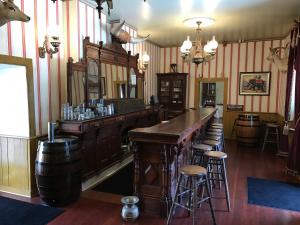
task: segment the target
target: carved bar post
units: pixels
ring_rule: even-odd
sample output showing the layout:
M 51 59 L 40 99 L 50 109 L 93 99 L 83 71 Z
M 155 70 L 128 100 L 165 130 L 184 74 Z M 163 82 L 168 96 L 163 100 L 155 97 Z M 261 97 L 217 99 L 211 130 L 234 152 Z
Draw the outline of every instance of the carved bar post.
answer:
M 139 161 L 139 157 L 137 149 L 138 149 L 137 147 L 137 143 L 135 142 L 133 142 L 133 146 L 134 162 L 134 195 L 139 197 L 138 189 L 140 188 L 138 188 L 140 181 L 140 170 Z
M 169 146 L 165 145 L 163 145 L 160 153 L 161 159 L 161 202 L 161 211 L 160 213 L 161 217 L 165 217 L 169 210 L 170 202 L 168 187 L 169 185 L 168 178 L 169 166 L 167 162 L 167 152 L 169 152 Z

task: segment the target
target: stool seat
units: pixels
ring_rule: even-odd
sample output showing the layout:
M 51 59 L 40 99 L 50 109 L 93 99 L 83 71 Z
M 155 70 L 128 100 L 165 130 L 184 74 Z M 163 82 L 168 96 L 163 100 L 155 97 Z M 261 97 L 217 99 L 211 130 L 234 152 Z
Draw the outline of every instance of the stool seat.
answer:
M 218 146 L 222 143 L 220 141 L 210 140 L 204 140 L 203 143 L 211 146 Z
M 213 151 L 209 152 L 206 152 L 204 153 L 206 157 L 207 156 L 212 158 L 223 159 L 227 158 L 227 154 L 223 152 L 217 151 Z
M 222 131 L 224 130 L 223 127 L 219 127 L 213 126 L 208 129 L 218 129 Z
M 223 127 L 224 125 L 221 123 L 213 123 L 210 125 L 214 126 L 214 125 Z
M 207 174 L 207 170 L 203 167 L 195 165 L 186 165 L 180 168 L 180 173 L 184 175 L 191 176 L 205 175 Z
M 204 144 L 196 144 L 192 146 L 194 149 L 206 151 L 211 151 L 212 150 L 212 146 Z
M 218 129 L 224 130 L 223 129 L 223 128 L 224 127 L 213 125 L 209 128 Z
M 213 135 L 218 136 L 222 136 L 222 133 L 218 132 L 206 132 L 207 135 Z
M 266 123 L 266 127 L 273 128 L 278 128 L 281 126 L 279 124 L 271 123 Z
M 223 128 L 225 126 L 219 125 L 211 124 L 211 127 L 218 127 Z
M 222 129 L 214 128 L 209 128 L 208 131 L 211 132 L 215 132 L 222 133 Z
M 222 137 L 217 135 L 208 135 L 206 136 L 205 137 L 205 138 L 211 140 L 220 141 Z

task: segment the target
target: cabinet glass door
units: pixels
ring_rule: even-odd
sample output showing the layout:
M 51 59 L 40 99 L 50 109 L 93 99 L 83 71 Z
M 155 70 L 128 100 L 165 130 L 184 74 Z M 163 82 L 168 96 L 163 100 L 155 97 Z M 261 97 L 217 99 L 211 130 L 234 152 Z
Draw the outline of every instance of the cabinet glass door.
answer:
M 161 103 L 167 103 L 169 102 L 170 94 L 170 81 L 166 80 L 161 80 L 160 85 L 160 94 L 161 100 L 160 98 Z
M 172 87 L 172 103 L 178 104 L 182 104 L 183 102 L 183 80 L 175 80 L 174 82 L 173 80 Z

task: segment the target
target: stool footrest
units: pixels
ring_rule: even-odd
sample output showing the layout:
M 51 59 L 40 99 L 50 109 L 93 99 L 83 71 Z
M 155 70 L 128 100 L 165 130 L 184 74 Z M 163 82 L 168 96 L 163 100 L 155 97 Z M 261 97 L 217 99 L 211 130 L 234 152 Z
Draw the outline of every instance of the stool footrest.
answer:
M 184 195 L 185 194 L 189 192 L 192 192 L 192 190 L 183 186 L 179 186 L 181 187 L 185 187 L 183 188 L 189 189 L 179 193 L 178 196 Z
M 187 207 L 186 206 L 176 202 L 173 203 L 177 206 L 179 206 L 189 211 L 192 211 L 192 207 L 191 209 Z
M 204 197 L 203 199 L 199 200 L 197 204 L 200 204 L 207 201 L 207 199 L 208 201 L 210 197 Z
M 212 178 L 210 178 L 210 180 L 221 181 L 226 181 L 224 179 Z

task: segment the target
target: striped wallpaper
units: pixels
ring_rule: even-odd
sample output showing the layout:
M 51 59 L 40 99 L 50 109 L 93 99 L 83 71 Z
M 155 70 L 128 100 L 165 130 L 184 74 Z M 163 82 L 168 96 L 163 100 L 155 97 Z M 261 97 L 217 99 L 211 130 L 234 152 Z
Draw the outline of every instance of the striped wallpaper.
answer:
M 78 0 L 62 2 L 58 0 L 55 4 L 50 0 L 37 1 L 15 0 L 15 4 L 19 6 L 31 19 L 29 23 L 12 22 L 0 27 L 0 54 L 31 58 L 33 59 L 36 126 L 37 135 L 47 134 L 47 121 L 54 121 L 60 118 L 60 105 L 66 101 L 66 63 L 69 56 L 76 61 L 82 57 L 82 39 L 88 35 L 91 41 L 96 43 L 100 41 L 109 42 L 109 34 L 110 26 L 107 22 L 106 15 L 102 14 L 100 22 L 95 6 L 84 0 Z M 285 46 L 286 40 L 272 40 L 270 41 L 262 41 L 239 43 L 231 43 L 226 45 L 220 45 L 215 59 L 210 62 L 197 67 L 193 64 L 183 63 L 180 54 L 179 47 L 167 48 L 161 48 L 147 41 L 138 45 L 128 44 L 123 46 L 127 51 L 131 51 L 133 55 L 138 53 L 142 54 L 146 51 L 150 56 L 150 63 L 148 68 L 145 72 L 145 83 L 144 92 L 145 102 L 149 103 L 150 96 L 157 93 L 157 83 L 156 72 L 168 72 L 170 63 L 177 63 L 179 72 L 189 72 L 187 93 L 188 99 L 188 107 L 194 107 L 194 87 L 195 77 L 227 77 L 229 81 L 228 96 L 228 104 L 245 104 L 245 111 L 264 112 L 278 112 L 283 116 L 286 80 L 286 74 L 279 73 L 275 66 L 266 61 L 269 47 Z M 260 97 L 238 96 L 238 73 L 245 71 L 263 71 L 272 71 L 271 80 L 271 95 Z M 43 59 L 38 57 L 38 47 L 42 46 L 47 29 L 55 24 L 59 26 L 61 43 L 60 52 L 51 59 L 47 57 Z M 137 37 L 137 30 L 129 25 L 124 25 L 123 29 L 127 31 L 133 36 Z
M 90 36 L 91 42 L 97 43 L 102 40 L 105 44 L 109 39 L 109 34 L 110 26 L 107 22 L 106 15 L 101 14 L 101 21 L 99 20 L 98 13 L 94 5 L 85 0 L 65 1 L 67 2 L 58 1 L 54 4 L 51 0 L 45 0 L 41 1 L 37 0 L 14 0 L 15 4 L 31 18 L 30 22 L 24 23 L 14 21 L 0 27 L 0 54 L 31 58 L 33 59 L 34 83 L 36 125 L 37 135 L 47 134 L 47 122 L 51 120 L 55 121 L 60 118 L 60 108 L 62 103 L 66 102 L 67 98 L 66 87 L 66 66 L 67 60 L 70 56 L 76 61 L 82 57 L 82 41 L 85 36 Z M 159 48 L 148 42 L 138 45 L 128 44 L 124 45 L 124 49 L 132 51 L 132 54 L 147 51 L 151 58 L 151 62 L 145 76 L 145 96 L 147 100 L 151 94 L 155 94 L 155 85 L 156 83 L 154 74 L 159 70 L 159 65 L 157 60 L 160 56 Z M 54 25 L 58 25 L 60 30 L 60 37 L 61 41 L 60 52 L 54 55 L 52 60 L 48 55 L 45 59 L 39 58 L 38 47 L 42 46 L 46 34 L 49 28 Z M 131 27 L 126 25 L 122 28 L 126 30 L 133 36 L 137 36 L 137 30 Z
M 192 63 L 184 63 L 180 55 L 180 47 L 161 48 L 160 72 L 170 72 L 170 63 L 176 63 L 179 72 L 184 72 L 189 73 L 189 76 L 187 84 L 187 107 L 194 107 L 195 89 L 195 77 L 212 78 L 228 78 L 228 104 L 239 104 L 244 105 L 245 111 L 252 112 L 274 112 L 283 115 L 284 113 L 285 90 L 286 84 L 286 74 L 279 72 L 277 68 L 265 59 L 268 55 L 270 46 L 271 47 L 285 46 L 287 40 L 268 40 L 264 41 L 260 41 L 239 43 L 230 43 L 226 45 L 219 44 L 215 58 L 209 62 L 199 65 L 198 67 Z M 239 95 L 239 72 L 257 72 L 259 71 L 271 71 L 271 83 L 270 96 L 245 96 Z
M 148 68 L 145 72 L 145 74 L 144 99 L 146 104 L 149 104 L 151 95 L 156 95 L 157 93 L 157 78 L 156 74 L 159 73 L 160 67 L 160 62 L 161 56 L 160 51 L 160 47 L 157 46 L 147 41 L 142 43 L 137 46 L 138 52 L 142 55 L 146 52 L 150 57 L 150 61 L 148 67 Z
M 83 55 L 79 48 L 82 42 L 83 35 L 90 35 L 93 42 L 97 42 L 101 40 L 106 41 L 106 27 L 104 25 L 100 35 L 100 28 L 97 11 L 93 7 L 78 1 L 62 2 L 58 0 L 55 4 L 50 0 L 45 0 L 41 1 L 35 0 L 31 1 L 19 0 L 14 0 L 15 4 L 31 18 L 30 22 L 23 23 L 15 21 L 1 27 L 0 32 L 1 41 L 0 44 L 0 53 L 15 56 L 33 58 L 35 108 L 37 136 L 47 133 L 47 122 L 59 119 L 61 103 L 66 102 L 66 63 L 69 56 L 73 57 L 75 61 Z M 47 33 L 48 29 L 54 25 L 58 25 L 60 30 L 60 37 L 61 41 L 60 52 L 54 55 L 52 60 L 48 54 L 45 59 L 39 58 L 38 51 L 38 47 L 43 46 L 44 37 Z M 85 16 L 85 21 L 92 21 L 83 23 L 74 16 L 78 11 L 81 17 Z M 106 17 L 102 14 L 102 23 L 106 24 Z

